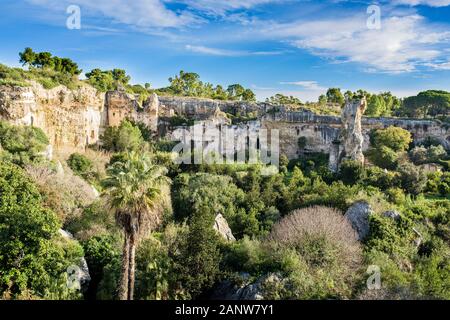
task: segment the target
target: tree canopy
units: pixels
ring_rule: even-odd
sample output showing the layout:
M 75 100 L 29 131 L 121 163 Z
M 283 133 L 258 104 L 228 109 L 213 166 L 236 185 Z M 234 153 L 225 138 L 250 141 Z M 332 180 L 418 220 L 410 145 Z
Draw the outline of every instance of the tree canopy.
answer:
M 400 111 L 401 114 L 412 117 L 424 117 L 431 116 L 448 115 L 450 112 L 450 92 L 438 90 L 430 90 L 428 91 L 421 92 L 416 96 L 409 97 L 404 99 L 402 108 Z
M 51 69 L 55 71 L 63 73 L 67 73 L 71 75 L 78 75 L 82 73 L 82 69 L 79 69 L 77 63 L 68 58 L 61 58 L 53 55 L 49 52 L 34 52 L 33 49 L 28 47 L 23 52 L 19 53 L 20 58 L 20 62 L 25 66 L 26 65 L 38 68 L 45 69 Z

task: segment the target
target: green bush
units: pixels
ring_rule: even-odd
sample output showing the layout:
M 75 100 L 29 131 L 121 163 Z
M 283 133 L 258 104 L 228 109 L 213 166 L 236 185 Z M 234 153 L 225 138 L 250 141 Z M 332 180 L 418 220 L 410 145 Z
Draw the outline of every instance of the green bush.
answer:
M 62 226 L 54 213 L 42 206 L 41 197 L 36 187 L 20 168 L 11 164 L 0 163 L 0 294 L 5 294 L 13 298 L 18 297 L 27 291 L 37 297 L 54 299 L 75 298 L 79 296 L 77 292 L 71 292 L 66 287 L 67 269 L 72 264 L 78 265 L 83 252 L 79 245 L 71 241 L 63 240 L 57 230 Z
M 350 185 L 355 184 L 359 182 L 363 179 L 365 178 L 365 169 L 362 163 L 355 161 L 350 160 L 346 160 L 341 163 L 339 170 L 339 177 L 345 184 Z
M 384 146 L 389 148 L 396 152 L 404 151 L 408 149 L 409 145 L 412 141 L 411 134 L 410 132 L 404 129 L 397 127 L 391 126 L 387 128 L 374 131 L 371 135 L 371 141 L 373 145 L 377 148 Z
M 70 155 L 69 160 L 68 158 L 67 163 L 74 173 L 82 177 L 87 177 L 90 173 L 91 175 L 93 169 L 93 165 L 92 161 L 82 154 L 76 153 Z
M 115 152 L 132 151 L 138 150 L 139 148 L 143 146 L 144 142 L 140 129 L 131 122 L 127 120 L 123 120 L 119 127 L 108 127 L 100 138 L 101 138 L 102 147 L 107 150 Z
M 6 122 L 0 121 L 0 145 L 6 154 L 10 155 L 3 155 L 16 164 L 23 166 L 30 163 L 37 163 L 44 160 L 44 152 L 49 143 L 49 141 L 44 132 L 40 129 L 35 127 L 21 126 L 13 126 Z

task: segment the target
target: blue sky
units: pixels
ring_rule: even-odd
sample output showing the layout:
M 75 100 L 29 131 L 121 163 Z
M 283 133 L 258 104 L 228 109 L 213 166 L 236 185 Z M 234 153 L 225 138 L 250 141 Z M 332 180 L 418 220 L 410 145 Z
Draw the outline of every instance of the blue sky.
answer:
M 450 90 L 450 0 L 339 1 L 274 0 L 1 0 L 0 5 L 0 63 L 18 66 L 18 52 L 27 47 L 40 51 L 50 51 L 56 55 L 73 58 L 86 72 L 94 68 L 124 68 L 131 74 L 133 83 L 151 83 L 153 87 L 167 86 L 169 77 L 182 70 L 198 72 L 204 81 L 225 85 L 240 83 L 256 92 L 259 99 L 278 93 L 295 95 L 304 100 L 314 100 L 329 87 L 356 90 L 361 88 L 372 92 L 391 91 L 400 96 L 409 96 L 428 89 Z M 70 30 L 66 27 L 67 7 L 74 4 L 81 8 L 81 30 Z M 366 11 L 371 4 L 379 5 L 381 29 L 368 28 L 367 22 L 371 15 Z

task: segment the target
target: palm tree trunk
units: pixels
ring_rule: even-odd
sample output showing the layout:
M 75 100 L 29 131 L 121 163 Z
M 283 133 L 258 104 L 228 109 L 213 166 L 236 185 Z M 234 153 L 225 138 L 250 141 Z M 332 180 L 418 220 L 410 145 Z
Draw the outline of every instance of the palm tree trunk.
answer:
M 130 237 L 130 248 L 129 255 L 130 253 L 129 264 L 129 271 L 128 290 L 128 300 L 133 300 L 134 296 L 135 276 L 135 259 L 136 239 L 136 233 L 134 232 L 133 231 Z
M 118 293 L 119 291 L 119 299 L 122 300 L 126 300 L 128 299 L 129 277 L 129 271 L 130 261 L 129 263 L 130 255 L 130 235 L 125 231 L 124 233 L 125 237 L 124 242 L 122 259 L 121 276 Z

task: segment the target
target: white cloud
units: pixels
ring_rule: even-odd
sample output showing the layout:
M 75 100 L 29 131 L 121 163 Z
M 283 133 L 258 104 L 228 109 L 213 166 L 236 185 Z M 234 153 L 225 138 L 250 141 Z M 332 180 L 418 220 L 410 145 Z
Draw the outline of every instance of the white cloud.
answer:
M 185 45 L 185 49 L 189 51 L 201 54 L 219 56 L 237 57 L 240 56 L 261 56 L 278 55 L 284 53 L 284 51 L 250 51 L 230 50 L 215 48 L 208 47 L 204 46 L 190 45 Z
M 415 14 L 401 17 L 388 17 L 382 20 L 382 30 L 371 30 L 367 28 L 365 17 L 299 22 L 288 24 L 274 24 L 262 32 L 274 37 L 288 40 L 296 47 L 308 50 L 314 54 L 338 61 L 362 63 L 369 69 L 394 73 L 414 71 L 417 66 L 434 60 L 443 55 L 443 47 L 449 47 L 450 32 L 436 30 L 426 25 L 423 17 Z
M 319 91 L 327 90 L 326 88 L 319 86 L 318 82 L 316 81 L 297 81 L 293 82 L 280 82 L 280 84 L 285 85 L 293 85 L 302 87 L 308 90 L 312 90 Z
M 195 9 L 201 11 L 214 15 L 223 15 L 230 12 L 241 9 L 250 9 L 256 6 L 271 3 L 279 3 L 287 0 L 171 0 L 177 2 L 182 2 L 186 4 L 190 7 Z
M 450 70 L 450 59 L 449 61 L 443 62 L 428 63 L 424 64 L 426 66 L 431 68 L 435 70 Z
M 409 5 L 411 6 L 424 5 L 434 7 L 440 7 L 449 6 L 450 4 L 450 0 L 395 0 L 394 3 L 395 4 Z
M 44 6 L 51 9 L 64 10 L 67 6 L 72 4 L 79 5 L 81 9 L 82 16 L 86 13 L 98 15 L 98 13 L 117 22 L 138 27 L 180 27 L 193 24 L 200 20 L 191 13 L 186 11 L 176 13 L 166 8 L 162 0 L 135 0 L 131 1 L 117 0 L 27 0 L 33 4 Z

